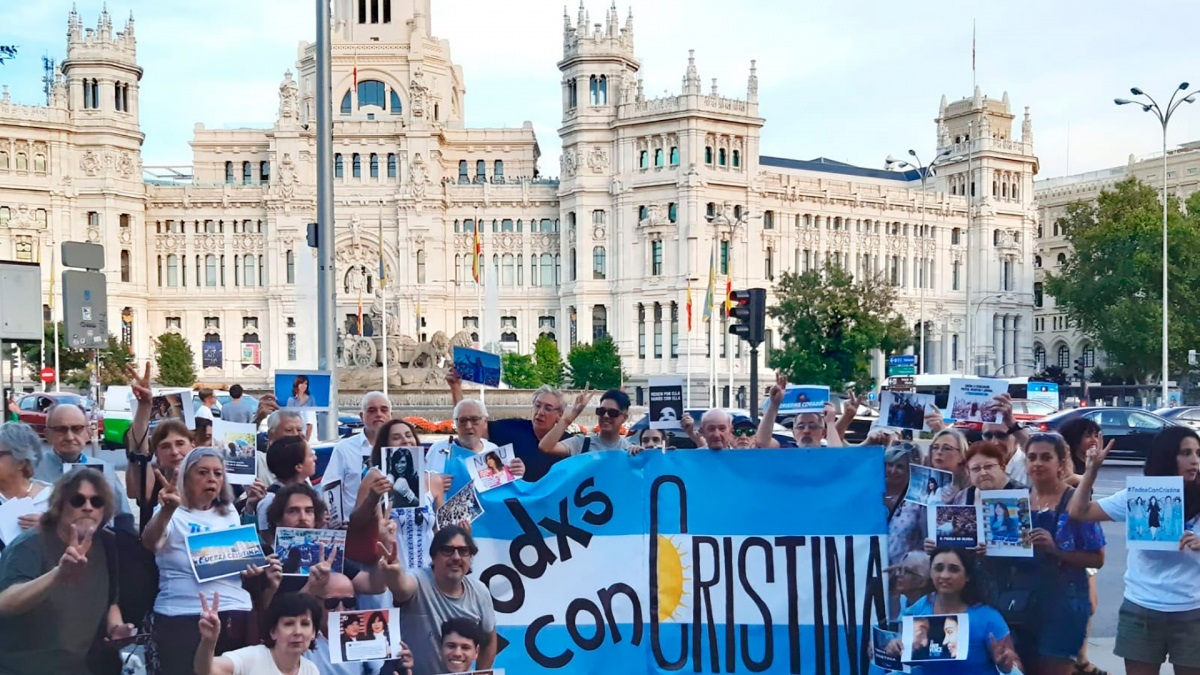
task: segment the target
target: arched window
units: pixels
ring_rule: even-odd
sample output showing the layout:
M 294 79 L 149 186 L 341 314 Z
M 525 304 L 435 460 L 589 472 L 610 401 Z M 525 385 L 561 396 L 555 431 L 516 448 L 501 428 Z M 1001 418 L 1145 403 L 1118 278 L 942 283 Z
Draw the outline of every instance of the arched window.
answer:
M 735 168 L 739 168 L 741 164 L 740 151 L 736 149 L 732 151 L 732 166 Z
M 1071 366 L 1070 350 L 1066 345 L 1061 345 L 1058 350 L 1058 366 L 1061 368 L 1066 369 Z
M 1044 370 L 1046 366 L 1046 353 L 1045 348 L 1040 345 L 1036 345 L 1034 349 L 1034 370 L 1037 372 Z
M 388 178 L 397 178 L 397 157 L 395 153 L 389 153 L 387 157 L 387 174 Z
M 669 160 L 670 165 L 675 166 L 679 164 L 679 151 L 678 147 L 670 147 Z
M 28 170 L 28 158 L 26 154 L 22 152 L 18 152 L 16 156 L 16 170 L 21 171 Z
M 389 100 L 389 112 L 393 115 L 402 115 L 402 106 L 400 98 L 397 92 L 394 89 L 390 91 Z
M 601 74 L 599 82 L 600 105 L 607 105 L 607 77 Z
M 1082 357 L 1084 361 L 1084 366 L 1088 368 L 1095 368 L 1095 349 L 1091 344 L 1083 346 Z
M 713 146 L 705 146 L 705 164 L 709 165 L 713 164 Z
M 606 249 L 602 246 L 596 246 L 593 250 L 593 279 L 606 279 Z
M 1067 258 L 1065 253 L 1059 253 L 1056 260 L 1056 264 L 1059 266 L 1064 266 L 1067 262 Z
M 458 167 L 458 181 L 460 184 L 469 182 L 468 171 L 468 164 L 466 160 L 460 160 Z
M 416 253 L 417 279 L 417 283 L 425 283 L 426 270 L 425 253 L 423 249 L 418 249 Z
M 378 155 L 372 152 L 369 157 L 369 169 L 371 178 L 379 178 L 379 162 Z
M 10 162 L 9 153 L 6 151 L 0 150 L 0 169 L 6 170 L 10 168 Z M 226 163 L 229 164 L 231 167 L 231 163 Z
M 129 250 L 122 249 L 120 253 L 120 280 L 127 283 L 131 281 L 131 255 Z
M 662 167 L 664 164 L 664 151 L 660 148 L 654 150 L 654 167 Z
M 678 207 L 677 203 L 671 202 L 668 206 L 668 220 L 672 223 L 676 223 L 678 214 Z
M 340 179 L 344 177 L 344 163 L 342 154 L 338 153 L 335 156 L 335 177 Z
M 722 148 L 718 150 L 718 166 L 727 166 L 727 153 L 726 149 Z
M 362 169 L 361 164 L 361 155 L 355 152 L 352 156 L 352 177 L 357 178 L 361 178 Z
M 340 105 L 340 113 L 344 115 L 349 115 L 352 111 L 352 98 L 351 94 L 348 90 L 344 95 Z
M 34 171 L 38 173 L 46 173 L 46 155 L 38 153 L 34 157 Z
M 373 106 L 381 108 L 385 108 L 385 98 L 386 88 L 383 82 L 375 80 L 359 81 L 357 91 L 357 104 L 360 109 L 366 106 Z
M 649 166 L 649 152 L 644 150 L 639 152 L 639 169 L 647 169 Z
M 242 163 L 242 178 L 243 184 L 250 184 L 252 181 L 252 166 L 251 162 L 246 161 Z
M 481 159 L 476 161 L 476 170 L 475 181 L 479 183 L 486 182 L 486 161 Z
M 496 182 L 503 182 L 504 174 L 504 165 L 503 160 L 496 159 L 493 164 L 493 177 Z
M 1042 259 L 1040 255 L 1035 255 L 1034 262 L 1035 269 L 1036 268 L 1041 268 L 1043 264 Z

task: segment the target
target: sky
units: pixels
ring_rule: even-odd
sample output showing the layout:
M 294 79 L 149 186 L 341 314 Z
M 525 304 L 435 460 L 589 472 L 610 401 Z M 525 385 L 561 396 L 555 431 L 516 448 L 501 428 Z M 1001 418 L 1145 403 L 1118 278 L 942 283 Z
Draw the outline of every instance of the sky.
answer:
M 923 157 L 933 156 L 938 102 L 944 93 L 950 101 L 971 95 L 973 23 L 977 81 L 985 95 L 998 98 L 1007 90 L 1019 125 L 1024 106 L 1030 107 L 1041 179 L 1125 164 L 1130 154 L 1142 157 L 1160 152 L 1163 131 L 1154 118 L 1134 106 L 1116 107 L 1111 101 L 1136 85 L 1163 99 L 1190 77 L 1200 89 L 1200 50 L 1188 47 L 1200 18 L 1200 3 L 1189 0 L 1162 0 L 1150 11 L 1130 2 L 940 0 L 916 3 L 855 0 L 631 0 L 617 3 L 622 19 L 633 6 L 636 48 L 648 97 L 679 91 L 691 48 L 706 92 L 716 76 L 721 94 L 744 99 L 750 60 L 758 61 L 762 154 L 802 159 L 822 156 L 864 166 L 881 167 L 885 157 L 914 149 Z M 108 4 L 117 31 L 133 11 L 143 76 L 140 93 L 144 165 L 190 165 L 193 126 L 271 125 L 277 112 L 279 84 L 285 70 L 294 69 L 299 42 L 314 39 L 315 12 L 313 0 L 111 0 Z M 560 77 L 555 65 L 562 54 L 562 3 L 558 0 L 432 0 L 432 33 L 450 41 L 452 57 L 465 71 L 467 127 L 517 126 L 532 121 L 543 153 L 540 166 L 544 175 L 557 175 L 560 146 L 555 132 L 561 120 Z M 0 66 L 0 79 L 17 103 L 41 104 L 41 55 L 63 59 L 70 0 L 0 1 L 0 44 L 18 44 L 18 57 Z M 1169 146 L 1200 139 L 1200 104 L 1181 108 L 1170 125 Z M 85 27 L 95 25 L 103 0 L 76 0 Z M 592 23 L 604 20 L 608 0 L 587 0 Z M 578 4 L 568 8 L 574 23 Z

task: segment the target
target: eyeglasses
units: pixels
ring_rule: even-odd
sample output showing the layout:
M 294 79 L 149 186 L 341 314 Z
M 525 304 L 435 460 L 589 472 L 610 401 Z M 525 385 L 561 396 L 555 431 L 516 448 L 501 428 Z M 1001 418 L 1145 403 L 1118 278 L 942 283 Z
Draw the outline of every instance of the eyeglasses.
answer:
M 533 407 L 535 411 L 541 411 L 549 413 L 557 413 L 562 412 L 562 407 L 546 404 L 538 403 L 534 403 Z
M 732 435 L 736 437 L 753 437 L 756 433 L 756 429 L 749 427 L 737 427 L 732 430 Z
M 956 446 L 947 444 L 940 444 L 936 445 L 931 445 L 930 450 L 931 454 L 960 452 L 960 448 Z
M 992 471 L 1001 467 L 998 463 L 989 463 L 980 465 L 970 466 L 968 469 L 969 473 L 974 474 L 979 474 L 988 471 Z
M 987 431 L 982 434 L 982 437 L 986 440 L 995 440 L 1000 441 L 1007 440 L 1010 435 L 1007 431 Z
M 91 506 L 95 509 L 102 509 L 105 505 L 105 501 L 103 497 L 96 495 L 90 497 L 86 497 L 79 493 L 75 493 L 68 501 L 69 505 L 74 508 L 82 508 L 85 504 L 90 502 Z
M 1040 433 L 1032 434 L 1029 438 L 1029 444 L 1040 442 L 1047 442 L 1055 445 L 1063 439 L 1061 434 L 1054 432 L 1038 432 Z
M 808 424 L 796 423 L 793 428 L 798 430 L 802 430 L 817 431 L 825 428 L 823 424 L 815 423 L 806 423 Z
M 357 608 L 357 600 L 356 596 L 349 596 L 339 597 L 331 596 L 324 599 L 325 608 L 330 611 L 336 611 L 340 605 L 346 609 L 353 610 Z
M 439 548 L 439 553 L 447 557 L 452 557 L 457 553 L 462 558 L 469 558 L 474 554 L 470 546 L 458 546 L 444 545 Z
M 88 425 L 56 425 L 52 426 L 47 426 L 46 429 L 57 434 L 67 434 L 68 432 L 72 434 L 81 434 L 88 429 Z
M 911 568 L 901 567 L 899 571 L 901 575 L 910 575 L 918 577 L 924 576 L 919 572 Z
M 461 417 L 457 418 L 456 423 L 463 425 L 472 425 L 477 424 L 484 420 L 484 418 L 480 416 L 473 416 L 469 417 Z
M 594 412 L 598 418 L 606 417 L 616 418 L 623 414 L 619 409 L 604 407 L 597 407 Z

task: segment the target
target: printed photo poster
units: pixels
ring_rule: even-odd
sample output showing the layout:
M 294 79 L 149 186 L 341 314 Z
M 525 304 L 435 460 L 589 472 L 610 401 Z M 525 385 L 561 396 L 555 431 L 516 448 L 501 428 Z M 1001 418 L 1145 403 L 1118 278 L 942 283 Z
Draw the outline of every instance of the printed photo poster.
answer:
M 284 576 L 308 576 L 311 568 L 324 560 L 329 562 L 331 571 L 341 573 L 344 567 L 345 544 L 347 533 L 343 530 L 287 528 L 277 528 L 274 551 L 282 563 Z
M 1007 393 L 1009 384 L 1004 380 L 987 378 L 951 378 L 950 383 L 949 406 L 949 417 L 958 421 L 970 421 L 986 423 L 999 423 L 1003 420 L 995 405 L 995 397 Z
M 953 490 L 953 473 L 921 465 L 910 465 L 910 481 L 905 500 L 926 505 L 948 502 L 949 493 Z
M 1184 532 L 1183 478 L 1179 476 L 1128 476 L 1125 494 L 1127 501 L 1127 545 L 1128 549 L 1177 551 Z
M 330 642 L 330 662 L 336 664 L 369 661 L 382 661 L 398 657 L 401 649 L 399 610 L 394 608 L 384 609 L 329 613 Z
M 959 505 L 933 504 L 927 508 L 929 532 L 928 537 L 934 541 L 938 547 L 973 548 L 978 545 L 979 519 L 979 505 Z
M 421 505 L 421 496 L 426 493 L 425 452 L 424 448 L 418 447 L 387 447 L 382 449 L 380 460 L 382 466 L 376 467 L 392 481 L 393 487 L 387 498 L 387 509 L 412 508 Z
M 901 639 L 900 631 L 891 631 L 875 625 L 872 629 L 872 639 L 873 661 L 876 666 L 887 672 L 909 672 L 908 668 L 904 666 L 899 655 L 888 654 L 888 645 Z
M 518 479 L 509 468 L 515 457 L 512 444 L 476 454 L 469 458 L 466 464 L 474 486 L 478 492 L 485 492 L 496 487 L 510 483 Z
M 456 493 L 449 499 L 445 501 L 441 508 L 436 511 L 436 522 L 442 525 L 457 524 L 463 521 L 473 522 L 477 518 L 484 513 L 484 508 L 479 499 L 474 483 L 470 483 Z
M 906 663 L 917 663 L 935 661 L 964 661 L 967 657 L 970 644 L 969 618 L 966 613 L 947 615 L 902 616 L 901 621 L 902 661 Z
M 49 509 L 49 499 L 53 491 L 53 489 L 43 489 L 35 496 L 10 499 L 0 504 L 0 542 L 6 546 L 24 531 L 19 526 L 18 520 L 21 516 L 30 515 L 40 515 Z
M 430 546 L 434 533 L 435 518 L 432 503 L 420 507 L 412 508 L 395 508 L 390 511 L 390 516 L 397 524 L 397 539 L 400 555 L 407 571 L 431 567 Z
M 183 421 L 190 430 L 195 428 L 194 406 L 192 401 L 194 393 L 189 389 L 171 389 L 157 392 L 152 396 L 149 429 L 153 430 L 159 422 L 169 419 L 175 419 Z M 134 401 L 131 405 L 131 410 L 137 411 L 135 406 L 139 404 Z
M 110 465 L 97 458 L 89 457 L 85 455 L 81 455 L 79 462 L 71 463 L 63 463 L 62 467 L 63 475 L 68 474 L 78 468 L 90 468 L 107 474 L 111 471 L 115 471 Z
M 213 419 L 213 442 L 222 455 L 225 464 L 226 478 L 231 485 L 252 485 L 256 475 L 256 453 L 257 430 L 255 425 L 226 422 L 219 419 Z
M 935 396 L 931 394 L 903 393 L 892 391 L 884 391 L 880 399 L 880 414 L 878 419 L 882 425 L 895 428 L 910 429 L 916 431 L 931 431 L 925 420 L 926 414 L 931 411 L 935 405 Z
M 823 413 L 825 404 L 830 401 L 830 390 L 828 386 L 805 385 L 789 385 L 786 389 L 783 400 L 780 406 L 780 412 L 792 414 L 805 413 Z
M 339 528 L 344 524 L 344 510 L 343 488 L 341 480 L 337 479 L 328 482 L 322 481 L 319 487 L 323 500 L 326 504 L 327 518 L 330 527 Z
M 650 377 L 648 383 L 648 400 L 649 428 L 656 429 L 678 429 L 684 412 L 684 382 L 682 378 L 670 377 Z
M 452 356 L 455 368 L 462 380 L 493 387 L 498 387 L 501 380 L 501 357 L 496 354 L 470 348 L 454 346 Z
M 291 409 L 318 408 L 328 408 L 330 400 L 331 374 L 326 371 L 287 371 L 281 370 L 275 372 L 274 383 L 274 392 L 277 400 L 283 407 Z
M 1034 552 L 1028 536 L 1032 528 L 1029 489 L 1018 489 L 1016 490 L 1002 490 L 980 491 L 979 496 L 983 541 L 987 544 L 987 557 L 1033 557 Z
M 260 544 L 256 526 L 252 524 L 238 527 L 189 535 L 185 541 L 195 578 L 200 583 L 237 575 L 246 569 L 247 565 L 262 566 L 268 565 Z

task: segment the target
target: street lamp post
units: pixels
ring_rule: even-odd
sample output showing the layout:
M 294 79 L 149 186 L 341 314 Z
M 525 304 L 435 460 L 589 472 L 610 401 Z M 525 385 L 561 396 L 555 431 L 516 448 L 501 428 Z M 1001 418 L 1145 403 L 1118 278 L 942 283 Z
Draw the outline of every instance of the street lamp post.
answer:
M 921 183 L 921 225 L 920 236 L 924 236 L 926 224 L 926 204 L 927 182 L 928 177 L 932 175 L 936 166 L 948 159 L 953 152 L 948 148 L 938 154 L 929 165 L 924 165 L 913 148 L 908 150 L 908 154 L 915 159 L 915 165 L 905 160 L 898 160 L 889 156 L 886 160 L 886 166 L 909 167 L 918 171 Z M 924 310 L 925 304 L 926 288 L 929 282 L 929 270 L 926 264 L 926 260 L 921 258 L 921 278 L 919 320 L 919 351 L 918 366 L 920 375 L 926 373 L 925 318 Z
M 1163 169 L 1162 182 L 1162 262 L 1163 266 L 1162 289 L 1162 379 L 1161 387 L 1162 406 L 1168 405 L 1169 356 L 1168 337 L 1168 207 L 1167 184 L 1167 133 L 1169 121 L 1174 113 L 1184 102 L 1193 103 L 1199 91 L 1176 99 L 1178 95 L 1188 89 L 1189 83 L 1183 82 L 1176 88 L 1166 106 L 1162 107 L 1150 96 L 1137 87 L 1130 88 L 1131 93 L 1136 97 L 1143 97 L 1149 102 L 1121 98 L 1113 99 L 1116 105 L 1136 104 L 1141 106 L 1144 112 L 1152 112 L 1160 123 L 1162 130 Z

